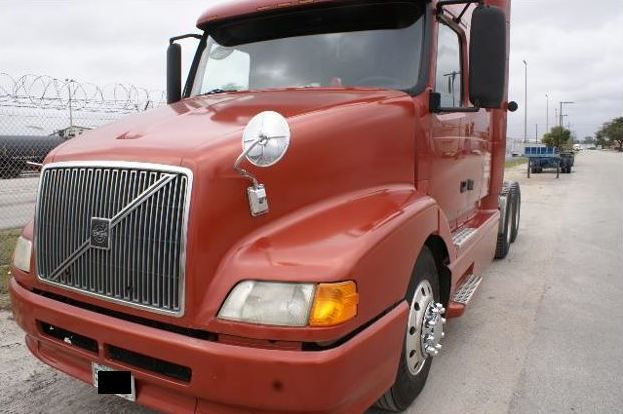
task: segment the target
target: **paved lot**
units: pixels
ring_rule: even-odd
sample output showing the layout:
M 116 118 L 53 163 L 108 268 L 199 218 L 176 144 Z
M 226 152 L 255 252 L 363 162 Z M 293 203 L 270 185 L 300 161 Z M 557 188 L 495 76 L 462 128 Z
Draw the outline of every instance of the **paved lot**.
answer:
M 11 179 L 0 179 L 0 230 L 22 227 L 30 221 L 34 214 L 35 201 L 38 183 L 38 177 L 31 173 L 24 173 L 21 178 Z
M 522 182 L 524 203 L 521 233 L 508 258 L 492 265 L 485 275 L 485 280 L 465 316 L 448 323 L 444 352 L 434 361 L 428 385 L 408 413 L 526 413 L 623 413 L 623 254 L 623 153 L 585 152 L 578 157 L 574 173 L 557 180 L 553 174 L 536 175 L 530 180 L 525 179 L 524 168 L 513 170 L 507 175 Z M 24 348 L 21 333 L 10 319 L 10 314 L 0 312 L 0 411 L 10 413 L 44 412 L 48 413 L 87 412 L 92 413 L 149 412 L 115 397 L 99 397 L 93 388 L 56 372 L 33 359 Z

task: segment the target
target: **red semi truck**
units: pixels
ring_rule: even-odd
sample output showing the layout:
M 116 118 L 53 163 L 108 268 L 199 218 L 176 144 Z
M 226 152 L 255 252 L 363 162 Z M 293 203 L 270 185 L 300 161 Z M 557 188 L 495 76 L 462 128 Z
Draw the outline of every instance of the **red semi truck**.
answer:
M 423 389 L 432 361 L 442 348 L 445 317 L 460 317 L 481 282 L 481 274 L 494 257 L 504 257 L 518 232 L 520 201 L 518 184 L 504 182 L 507 112 L 517 107 L 507 100 L 510 0 L 378 1 L 260 0 L 219 3 L 210 7 L 199 19 L 199 44 L 184 89 L 181 85 L 181 48 L 173 37 L 168 52 L 168 105 L 89 132 L 56 148 L 47 158 L 42 171 L 35 218 L 18 240 L 10 285 L 15 320 L 26 333 L 26 345 L 36 357 L 67 374 L 160 411 L 179 413 L 357 413 L 373 405 L 392 411 L 405 410 Z

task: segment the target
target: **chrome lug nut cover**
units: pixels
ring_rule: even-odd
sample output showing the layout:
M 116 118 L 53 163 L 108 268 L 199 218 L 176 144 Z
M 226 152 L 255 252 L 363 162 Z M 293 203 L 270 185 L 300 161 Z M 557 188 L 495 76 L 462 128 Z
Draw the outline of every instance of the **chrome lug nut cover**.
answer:
M 435 302 L 431 283 L 424 279 L 416 288 L 410 307 L 405 345 L 405 356 L 408 368 L 412 375 L 416 375 L 420 372 L 424 365 L 427 358 L 437 356 L 442 347 L 440 342 L 444 335 L 443 328 L 445 320 L 442 316 L 446 311 L 442 304 Z

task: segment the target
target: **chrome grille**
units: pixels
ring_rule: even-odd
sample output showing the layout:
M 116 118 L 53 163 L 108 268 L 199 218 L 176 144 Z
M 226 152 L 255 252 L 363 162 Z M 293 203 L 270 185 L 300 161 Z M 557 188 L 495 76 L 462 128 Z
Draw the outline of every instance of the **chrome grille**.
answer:
M 183 311 L 185 239 L 192 174 L 189 170 L 175 167 L 133 163 L 60 163 L 47 165 L 42 172 L 37 205 L 36 226 L 37 274 L 42 281 L 128 305 L 179 316 Z

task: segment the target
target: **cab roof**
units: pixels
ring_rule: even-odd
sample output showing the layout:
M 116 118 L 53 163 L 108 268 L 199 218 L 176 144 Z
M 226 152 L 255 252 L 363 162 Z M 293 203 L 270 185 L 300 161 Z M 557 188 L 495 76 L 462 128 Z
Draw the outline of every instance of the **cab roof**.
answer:
M 352 0 L 230 0 L 211 5 L 203 13 L 197 21 L 197 27 L 203 29 L 210 23 L 229 19 L 229 18 L 249 15 L 281 9 L 302 7 L 320 4 L 341 3 L 352 2 Z M 484 0 L 486 4 L 493 5 L 502 8 L 509 16 L 511 0 Z M 453 6 L 458 10 L 459 6 Z M 428 2 L 432 0 L 425 0 Z
M 280 9 L 302 7 L 316 4 L 345 2 L 349 0 L 232 0 L 212 5 L 200 16 L 197 22 L 197 27 L 203 29 L 206 25 L 217 21 L 226 20 L 233 17 L 243 16 Z

